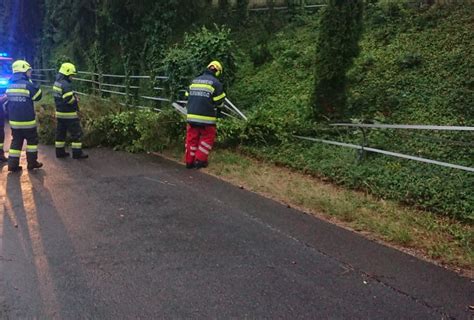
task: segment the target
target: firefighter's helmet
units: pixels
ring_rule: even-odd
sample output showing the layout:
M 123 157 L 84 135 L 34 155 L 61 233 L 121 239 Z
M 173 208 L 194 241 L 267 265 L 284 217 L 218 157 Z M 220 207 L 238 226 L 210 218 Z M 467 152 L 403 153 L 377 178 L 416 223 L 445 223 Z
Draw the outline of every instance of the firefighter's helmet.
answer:
M 32 69 L 30 65 L 27 61 L 23 60 L 16 60 L 12 65 L 12 69 L 13 73 L 24 73 Z
M 223 70 L 222 64 L 219 61 L 215 60 L 211 62 L 210 62 L 208 66 L 207 67 L 209 70 L 214 71 L 216 76 L 218 77 L 222 74 Z
M 63 63 L 60 68 L 58 72 L 66 76 L 76 75 L 77 74 L 76 67 L 71 63 Z

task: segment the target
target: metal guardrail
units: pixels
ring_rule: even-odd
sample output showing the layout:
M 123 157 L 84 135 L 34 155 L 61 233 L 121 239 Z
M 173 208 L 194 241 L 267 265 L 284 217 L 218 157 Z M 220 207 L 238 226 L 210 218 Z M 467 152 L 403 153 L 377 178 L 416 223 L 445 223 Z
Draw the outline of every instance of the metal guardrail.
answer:
M 101 83 L 103 87 L 104 86 L 112 87 L 123 88 L 127 88 L 127 86 L 123 85 L 109 84 L 105 83 Z
M 425 130 L 434 130 L 455 131 L 474 131 L 474 127 L 468 126 L 445 126 L 423 125 L 402 125 L 396 124 L 392 125 L 386 124 L 363 124 L 341 123 L 337 123 L 333 124 L 330 124 L 330 126 L 359 127 L 357 128 L 370 128 L 393 129 L 402 129 Z
M 346 147 L 355 149 L 368 151 L 405 159 L 413 160 L 421 162 L 433 164 L 446 167 L 463 170 L 465 171 L 474 172 L 474 168 L 438 161 L 404 154 L 377 149 L 375 148 L 365 147 L 358 145 L 351 144 L 322 139 L 307 137 L 300 136 L 294 135 L 294 137 L 305 140 L 313 141 L 333 145 Z
M 78 74 L 82 74 L 89 75 L 99 76 L 99 73 L 90 72 L 82 71 L 77 71 Z
M 77 77 L 73 77 L 73 80 L 83 82 L 87 82 L 97 84 L 101 83 L 100 82 L 88 79 L 78 78 Z
M 228 103 L 232 109 L 229 109 L 231 112 L 234 111 L 246 121 L 248 120 L 248 118 L 227 98 L 225 98 L 225 102 L 224 105 L 225 107 Z
M 101 74 L 102 77 L 118 78 L 126 78 L 126 75 L 122 75 L 108 74 Z
M 171 100 L 167 98 L 158 97 L 142 96 L 138 96 L 141 98 L 146 100 L 161 101 L 170 102 Z
M 425 158 L 389 151 L 364 146 L 367 142 L 365 132 L 363 129 L 364 139 L 364 145 L 357 145 L 335 141 L 309 137 L 294 135 L 295 138 L 317 142 L 333 145 L 356 149 L 362 152 L 367 151 L 405 159 L 437 165 L 461 170 L 470 172 L 474 172 L 474 168 Z M 363 124 L 341 123 L 336 123 L 329 126 L 336 126 L 352 127 L 364 129 L 367 128 L 390 129 L 400 129 L 423 130 L 433 130 L 456 131 L 474 131 L 474 127 L 466 126 L 444 126 L 422 125 L 401 125 L 379 124 Z
M 149 79 L 152 77 L 148 76 L 131 76 L 128 78 L 133 79 Z
M 96 85 L 96 87 L 90 89 L 94 91 L 106 93 L 114 95 L 134 97 L 150 101 L 162 101 L 169 102 L 170 100 L 164 97 L 153 97 L 142 95 L 135 96 L 134 94 L 128 93 L 122 91 L 114 90 L 112 89 L 128 89 L 139 90 L 141 86 L 135 85 L 130 85 L 113 83 L 109 83 L 103 80 L 104 78 L 119 79 L 123 81 L 127 79 L 126 75 L 114 74 L 102 74 L 93 72 L 81 71 L 76 72 L 83 77 L 72 77 L 76 81 Z M 50 80 L 45 80 L 42 78 L 48 78 L 48 72 L 57 71 L 54 69 L 34 69 L 35 71 L 33 80 L 42 83 L 51 83 L 55 82 L 49 76 Z M 146 80 L 150 80 L 151 76 L 131 75 L 128 78 L 134 80 L 142 79 Z M 163 80 L 169 79 L 168 77 L 162 76 L 156 76 L 156 79 Z M 78 94 L 87 96 L 91 94 L 84 92 L 76 91 Z M 127 104 L 133 107 L 147 108 L 147 107 L 131 104 Z M 160 86 L 155 88 L 157 89 L 164 90 Z M 90 75 L 91 79 L 83 78 Z M 161 109 L 155 108 L 152 109 L 161 111 Z
M 289 7 L 287 6 L 276 6 L 272 8 L 268 7 L 250 8 L 247 10 L 251 12 L 267 11 L 272 10 L 270 9 L 277 11 L 285 10 L 289 10 Z M 312 4 L 314 5 L 295 6 L 295 9 L 303 7 L 305 9 L 310 9 L 324 7 L 328 5 L 324 4 Z
M 174 103 L 168 97 L 143 95 L 139 93 L 141 87 L 138 85 L 131 85 L 125 82 L 127 78 L 131 80 L 151 80 L 152 76 L 142 75 L 136 75 L 102 74 L 93 72 L 81 71 L 77 71 L 78 75 L 87 76 L 91 76 L 91 79 L 87 79 L 83 77 L 72 77 L 76 81 L 96 85 L 96 87 L 90 89 L 95 92 L 101 92 L 124 97 L 133 97 L 144 100 L 149 101 L 164 102 L 172 104 L 182 103 L 184 104 L 187 102 L 179 100 Z M 222 112 L 227 116 L 237 119 L 241 118 L 247 121 L 247 117 L 226 97 L 224 106 L 229 112 Z M 55 69 L 34 69 L 36 78 L 42 78 L 33 80 L 43 83 L 53 83 L 52 76 L 53 76 L 50 72 L 55 71 Z M 103 78 L 120 79 L 125 84 L 109 83 L 104 81 Z M 138 108 L 148 108 L 144 106 L 128 103 L 119 102 L 119 104 L 126 106 L 130 106 Z M 170 78 L 166 76 L 155 76 L 154 80 L 166 81 Z M 89 96 L 93 95 L 88 93 L 79 91 L 75 91 L 78 95 Z M 165 87 L 155 86 L 152 90 L 160 91 L 164 91 Z M 178 112 L 186 114 L 186 110 L 183 106 L 182 109 L 175 108 Z M 152 107 L 148 107 L 156 111 L 161 111 L 161 108 Z M 136 94 L 137 95 L 129 93 L 129 89 L 134 89 Z M 114 88 L 118 89 L 125 89 L 126 92 L 113 90 Z M 50 80 L 42 79 L 50 77 Z M 46 84 L 42 86 L 48 87 Z
M 108 93 L 122 95 L 126 96 L 127 94 L 123 92 L 119 92 L 111 90 L 101 89 L 100 90 L 100 91 Z

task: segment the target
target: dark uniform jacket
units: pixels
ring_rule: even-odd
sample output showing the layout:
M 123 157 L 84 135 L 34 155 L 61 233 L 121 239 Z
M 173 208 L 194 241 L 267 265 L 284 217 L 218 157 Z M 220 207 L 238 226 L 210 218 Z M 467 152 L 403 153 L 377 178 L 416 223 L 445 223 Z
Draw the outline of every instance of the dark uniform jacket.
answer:
M 6 117 L 5 110 L 7 100 L 7 96 L 3 94 L 0 94 L 0 127 L 3 127 L 4 125 L 4 121 Z M 1 140 L 0 142 L 1 144 Z
M 7 111 L 9 115 L 9 122 L 12 129 L 27 129 L 36 127 L 36 116 L 33 101 L 39 101 L 43 95 L 41 89 L 28 78 L 25 73 L 16 73 L 11 77 L 9 85 L 6 91 L 7 97 Z
M 73 119 L 78 118 L 78 104 L 73 88 L 71 81 L 69 78 L 61 74 L 58 74 L 55 82 L 53 87 L 53 91 L 54 99 L 56 107 L 56 117 L 59 119 Z
M 189 124 L 211 125 L 215 125 L 217 120 L 216 107 L 220 106 L 224 100 L 226 96 L 223 90 L 223 85 L 214 75 L 211 71 L 207 70 L 202 74 L 194 79 L 189 87 L 188 96 L 189 97 L 187 107 L 187 120 Z

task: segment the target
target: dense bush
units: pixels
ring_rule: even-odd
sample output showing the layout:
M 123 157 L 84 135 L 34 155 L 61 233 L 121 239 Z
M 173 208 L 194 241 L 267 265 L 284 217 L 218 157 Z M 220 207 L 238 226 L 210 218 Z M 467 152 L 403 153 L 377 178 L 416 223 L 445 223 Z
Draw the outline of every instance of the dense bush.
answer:
M 91 137 L 100 137 L 100 140 L 96 140 L 95 143 L 108 146 L 112 146 L 116 149 L 125 150 L 130 152 L 151 151 L 160 151 L 183 138 L 184 126 L 179 115 L 170 109 L 160 112 L 146 110 L 140 110 L 126 111 L 119 113 L 106 115 L 95 120 L 89 123 L 88 128 L 89 130 L 88 135 Z
M 204 27 L 193 33 L 186 34 L 182 45 L 173 47 L 168 50 L 162 64 L 162 72 L 170 78 L 167 83 L 172 94 L 177 92 L 177 90 L 185 88 L 189 83 L 191 79 L 195 77 L 204 70 L 209 62 L 216 59 L 222 63 L 224 70 L 222 78 L 225 85 L 229 85 L 233 82 L 236 69 L 234 49 L 234 44 L 230 37 L 230 29 L 216 25 L 211 29 Z
M 159 151 L 179 141 L 183 141 L 185 132 L 184 119 L 177 113 L 171 109 L 166 109 L 161 112 L 157 112 L 149 109 L 125 109 L 114 102 L 104 103 L 101 99 L 87 98 L 81 105 L 81 121 L 84 133 L 83 143 L 85 147 L 102 146 L 108 146 L 118 150 L 125 150 L 130 152 L 151 151 Z M 39 125 L 39 133 L 41 142 L 47 144 L 54 144 L 55 138 L 55 120 L 53 103 L 44 103 L 37 110 Z

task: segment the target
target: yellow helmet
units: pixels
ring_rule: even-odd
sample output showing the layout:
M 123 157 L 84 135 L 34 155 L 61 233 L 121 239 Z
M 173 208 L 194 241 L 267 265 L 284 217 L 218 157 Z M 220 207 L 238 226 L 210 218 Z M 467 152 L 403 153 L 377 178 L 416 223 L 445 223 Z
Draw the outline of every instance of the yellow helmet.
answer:
M 58 72 L 66 76 L 75 75 L 77 74 L 76 67 L 71 63 L 63 63 L 60 68 Z
M 222 64 L 219 61 L 215 60 L 211 62 L 210 62 L 207 68 L 210 69 L 212 68 L 216 70 L 216 76 L 220 76 L 222 74 L 223 70 Z
M 31 69 L 32 69 L 30 65 L 27 61 L 23 60 L 16 60 L 12 65 L 13 74 L 14 73 L 24 73 Z

